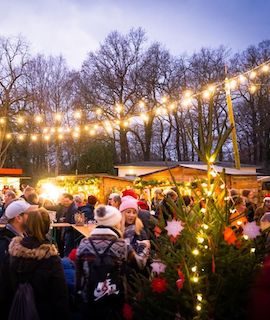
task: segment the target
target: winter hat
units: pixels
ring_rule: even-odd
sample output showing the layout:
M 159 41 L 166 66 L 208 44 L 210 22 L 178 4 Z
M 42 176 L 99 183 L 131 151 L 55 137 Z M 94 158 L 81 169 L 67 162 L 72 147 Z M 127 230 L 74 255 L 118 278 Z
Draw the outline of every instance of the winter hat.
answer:
M 5 216 L 10 220 L 23 213 L 28 212 L 32 210 L 35 210 L 39 207 L 35 205 L 31 205 L 27 202 L 23 200 L 16 200 L 9 204 L 5 211 Z
M 74 262 L 76 261 L 76 257 L 77 249 L 74 248 L 74 250 L 73 248 L 68 256 L 68 258 Z
M 136 193 L 133 189 L 126 189 L 128 190 L 124 190 L 122 193 L 123 198 L 124 197 L 126 196 L 130 196 L 134 198 L 134 199 L 138 199 L 138 195 Z
M 138 200 L 138 207 L 143 210 L 149 210 L 149 206 L 148 206 L 146 202 L 145 204 L 145 202 L 140 200 L 139 202 Z
M 96 204 L 98 200 L 97 199 L 94 195 L 89 195 L 88 198 L 88 204 L 95 205 Z
M 266 194 L 263 200 L 264 203 L 266 200 L 270 200 L 270 194 Z
M 127 196 L 122 198 L 122 202 L 119 208 L 120 212 L 121 212 L 127 209 L 135 209 L 138 213 L 138 207 L 137 200 L 136 200 L 130 196 Z
M 95 210 L 95 220 L 96 220 L 98 225 L 111 226 L 111 227 L 115 226 L 119 223 L 120 223 L 122 217 L 120 211 L 116 208 L 112 206 L 106 205 L 99 205 Z

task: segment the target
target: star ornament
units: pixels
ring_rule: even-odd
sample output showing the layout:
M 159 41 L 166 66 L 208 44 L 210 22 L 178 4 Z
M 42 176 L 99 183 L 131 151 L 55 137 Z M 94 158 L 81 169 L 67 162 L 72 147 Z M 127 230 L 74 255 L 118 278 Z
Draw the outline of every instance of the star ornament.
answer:
M 253 222 L 247 223 L 243 226 L 243 234 L 247 236 L 251 239 L 254 239 L 261 234 L 260 229 L 260 228 L 256 223 L 254 220 Z
M 179 220 L 172 219 L 174 220 L 170 221 L 167 221 L 167 226 L 164 228 L 167 230 L 168 236 L 172 236 L 176 238 L 181 232 L 184 228 L 182 225 L 182 222 Z
M 159 276 L 160 273 L 164 273 L 166 268 L 166 265 L 163 263 L 159 261 L 154 261 L 151 265 L 152 268 L 152 272 L 156 272 Z

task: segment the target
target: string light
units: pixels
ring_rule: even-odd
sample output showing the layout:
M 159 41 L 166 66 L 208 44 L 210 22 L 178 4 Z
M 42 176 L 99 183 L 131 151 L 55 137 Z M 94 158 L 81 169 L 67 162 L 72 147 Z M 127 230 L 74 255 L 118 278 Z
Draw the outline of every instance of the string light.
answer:
M 169 107 L 170 110 L 175 110 L 176 108 L 176 107 L 175 103 L 171 103 Z
M 149 121 L 149 116 L 143 113 L 141 113 L 140 116 L 142 120 L 146 122 Z
M 163 96 L 161 99 L 161 101 L 163 104 L 167 103 L 168 99 L 167 96 Z
M 266 73 L 269 71 L 269 65 L 265 65 L 263 67 L 262 65 L 262 70 L 265 74 Z
M 37 123 L 41 123 L 43 119 L 42 118 L 41 116 L 36 116 L 35 119 L 36 124 Z
M 139 103 L 139 106 L 142 108 L 146 107 L 145 106 L 145 102 L 141 100 Z
M 205 224 L 203 224 L 203 228 L 206 230 L 209 229 L 209 226 Z
M 97 110 L 96 108 L 96 113 L 97 115 L 101 115 L 102 113 L 102 111 L 99 107 Z
M 58 137 L 59 140 L 61 140 L 65 137 L 61 134 L 59 134 Z
M 206 212 L 206 208 L 201 208 L 201 211 L 204 215 Z
M 31 135 L 31 139 L 33 142 L 37 141 L 37 135 Z
M 251 248 L 250 252 L 253 253 L 255 253 L 256 249 L 255 248 Z
M 229 84 L 230 89 L 233 90 L 237 87 L 237 81 L 234 79 L 230 81 Z
M 247 235 L 245 235 L 242 237 L 246 240 L 250 239 L 249 238 Z
M 213 94 L 215 92 L 216 88 L 214 85 L 209 85 L 208 87 L 208 91 Z
M 5 124 L 5 119 L 4 118 L 0 118 L 0 124 Z
M 91 136 L 95 135 L 96 131 L 93 129 L 92 128 L 89 132 L 89 133 Z
M 12 137 L 13 136 L 9 133 L 5 135 L 7 136 L 6 137 L 7 139 L 11 139 Z
M 203 98 L 208 99 L 210 96 L 210 92 L 207 90 L 206 89 L 203 93 Z
M 47 133 L 48 132 L 48 128 L 44 128 L 43 131 L 43 133 Z
M 194 283 L 198 283 L 199 282 L 199 278 L 196 276 L 195 275 L 192 279 L 192 280 Z
M 200 304 L 199 303 L 196 307 L 197 312 L 198 311 L 201 311 L 202 308 Z
M 194 266 L 191 268 L 192 272 L 196 272 L 197 270 L 197 266 Z
M 44 138 L 45 141 L 49 141 L 50 139 L 50 135 L 45 135 Z
M 23 124 L 24 122 L 24 118 L 22 117 L 18 117 L 17 120 L 18 125 L 19 124 Z
M 76 111 L 74 114 L 74 118 L 76 119 L 80 119 L 81 117 L 81 112 L 80 111 Z
M 190 98 L 192 95 L 192 91 L 190 90 L 186 90 L 184 93 L 184 97 L 186 98 Z
M 247 82 L 247 78 L 243 75 L 240 75 L 238 78 L 240 83 L 243 84 Z
M 89 126 L 87 125 L 85 125 L 84 128 L 85 131 L 88 131 L 89 130 Z
M 199 255 L 199 250 L 198 249 L 194 249 L 192 252 L 193 255 Z
M 197 300 L 201 302 L 203 300 L 202 295 L 203 294 L 197 294 Z
M 123 109 L 123 108 L 120 104 L 116 104 L 116 107 L 115 108 L 118 113 L 120 113 Z
M 74 139 L 75 138 L 78 138 L 79 136 L 79 132 L 75 131 L 73 134 Z
M 55 133 L 56 131 L 56 129 L 55 128 L 51 128 L 50 131 L 51 133 Z
M 198 243 L 203 243 L 205 240 L 203 237 L 199 236 L 197 238 Z
M 63 128 L 61 127 L 60 126 L 57 130 L 58 134 L 59 133 L 63 132 Z
M 250 93 L 252 93 L 252 94 L 256 92 L 257 88 L 256 85 L 251 85 L 249 88 Z
M 20 134 L 18 137 L 19 140 L 22 141 L 24 140 L 24 135 Z
M 249 77 L 251 79 L 255 79 L 257 75 L 256 71 L 251 71 Z

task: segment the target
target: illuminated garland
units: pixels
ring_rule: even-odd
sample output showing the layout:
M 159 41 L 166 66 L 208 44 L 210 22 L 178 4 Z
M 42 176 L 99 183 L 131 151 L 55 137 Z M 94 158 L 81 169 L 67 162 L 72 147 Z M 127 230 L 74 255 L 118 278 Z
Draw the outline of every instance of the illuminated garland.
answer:
M 185 108 L 193 104 L 195 98 L 200 97 L 205 101 L 207 101 L 213 96 L 217 89 L 229 91 L 235 90 L 243 85 L 248 85 L 249 93 L 253 95 L 261 84 L 255 84 L 252 82 L 260 75 L 267 75 L 270 71 L 270 60 L 269 60 L 250 70 L 220 82 L 208 85 L 206 88 L 198 92 L 192 92 L 191 90 L 187 90 L 182 94 L 182 98 L 174 102 L 170 101 L 165 95 L 158 104 L 150 111 L 137 113 L 127 118 L 122 118 L 120 115 L 124 107 L 120 104 L 116 104 L 115 108 L 118 118 L 114 120 L 99 120 L 101 121 L 84 120 L 85 124 L 71 127 L 67 126 L 60 126 L 64 116 L 60 113 L 56 113 L 52 114 L 56 125 L 52 127 L 45 127 L 41 128 L 41 132 L 33 133 L 27 133 L 9 132 L 5 134 L 5 139 L 10 140 L 16 137 L 19 141 L 23 141 L 28 136 L 32 142 L 38 141 L 41 135 L 43 141 L 48 142 L 54 137 L 61 141 L 66 138 L 70 137 L 76 140 L 84 133 L 91 137 L 92 137 L 104 131 L 108 134 L 112 133 L 117 127 L 127 128 L 133 120 L 139 119 L 146 123 L 147 123 L 152 115 L 161 116 L 165 116 L 172 112 L 176 112 L 179 106 L 185 107 Z M 37 125 L 41 125 L 45 119 L 41 114 L 34 117 L 28 117 Z M 20 115 L 16 119 L 17 126 L 23 126 L 26 122 L 27 118 Z M 83 118 L 81 110 L 75 110 L 72 117 L 76 120 L 82 120 Z M 5 117 L 0 117 L 0 127 L 6 125 L 8 119 Z M 102 116 L 103 112 L 101 108 L 97 108 L 95 111 L 96 116 Z M 145 101 L 140 101 L 138 105 L 141 109 L 145 107 Z M 249 81 L 252 81 L 251 85 Z

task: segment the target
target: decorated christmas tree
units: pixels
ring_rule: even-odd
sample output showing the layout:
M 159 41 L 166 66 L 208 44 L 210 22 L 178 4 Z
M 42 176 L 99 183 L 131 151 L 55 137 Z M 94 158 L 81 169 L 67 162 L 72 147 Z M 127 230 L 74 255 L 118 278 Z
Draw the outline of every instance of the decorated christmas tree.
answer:
M 249 291 L 256 273 L 263 258 L 263 246 L 260 230 L 255 222 L 246 223 L 244 215 L 235 213 L 228 194 L 224 173 L 217 173 L 213 164 L 218 155 L 223 144 L 231 133 L 231 128 L 225 129 L 215 140 L 212 134 L 211 117 L 209 117 L 208 126 L 204 131 L 202 126 L 199 130 L 200 147 L 191 138 L 191 141 L 199 156 L 208 165 L 207 180 L 189 184 L 190 193 L 194 200 L 194 206 L 186 206 L 183 199 L 183 194 L 176 188 L 179 197 L 176 202 L 170 201 L 169 205 L 172 213 L 170 219 L 164 220 L 165 215 L 161 212 L 152 243 L 152 251 L 151 264 L 149 268 L 150 277 L 137 274 L 134 279 L 136 289 L 132 291 L 131 297 L 135 297 L 131 302 L 135 319 L 245 319 L 248 309 Z

